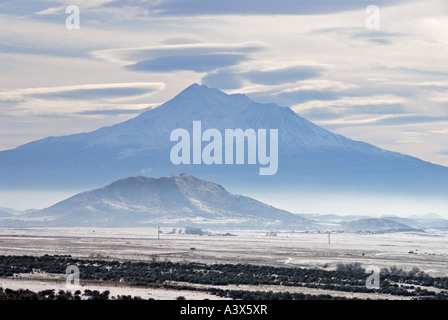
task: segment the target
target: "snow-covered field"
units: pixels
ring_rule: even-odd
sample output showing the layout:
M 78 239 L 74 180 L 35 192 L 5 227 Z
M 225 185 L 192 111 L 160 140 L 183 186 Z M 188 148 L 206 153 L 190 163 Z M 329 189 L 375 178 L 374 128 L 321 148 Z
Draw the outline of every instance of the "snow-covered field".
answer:
M 183 290 L 182 291 L 171 289 L 146 288 L 125 286 L 83 284 L 76 288 L 66 287 L 65 281 L 61 280 L 57 281 L 38 280 L 26 279 L 10 279 L 0 278 L 0 287 L 16 290 L 21 289 L 26 289 L 37 292 L 49 289 L 50 290 L 54 289 L 57 294 L 59 290 L 70 291 L 73 293 L 77 290 L 84 292 L 84 290 L 89 290 L 103 292 L 107 290 L 110 291 L 110 298 L 114 297 L 123 296 L 140 297 L 143 299 L 168 300 L 173 300 L 180 296 L 182 296 L 190 300 L 215 299 L 224 299 L 219 297 L 202 292 Z
M 296 232 L 276 232 L 276 236 L 267 236 L 268 231 L 232 230 L 203 230 L 210 232 L 210 236 L 186 235 L 183 230 L 168 228 L 160 228 L 161 232 L 158 238 L 156 228 L 31 228 L 27 229 L 0 229 L 0 255 L 68 255 L 81 258 L 101 257 L 106 258 L 148 261 L 154 259 L 176 261 L 198 261 L 208 263 L 248 263 L 272 265 L 283 265 L 287 263 L 303 267 L 318 267 L 333 268 L 339 263 L 349 263 L 374 264 L 381 268 L 395 265 L 407 269 L 416 266 L 433 275 L 448 275 L 448 233 L 417 233 L 409 232 L 382 234 L 366 234 L 336 233 L 330 235 L 330 245 L 328 241 L 328 234 Z
M 150 261 L 154 259 L 160 260 L 212 263 L 244 263 L 279 266 L 286 264 L 301 267 L 316 267 L 328 270 L 333 269 L 340 263 L 359 263 L 363 266 L 376 266 L 380 268 L 395 266 L 408 270 L 417 267 L 433 276 L 448 276 L 448 233 L 419 233 L 361 234 L 337 233 L 331 234 L 329 243 L 328 234 L 292 232 L 279 232 L 268 235 L 268 231 L 214 230 L 204 230 L 213 234 L 207 236 L 187 235 L 171 228 L 162 228 L 158 239 L 157 228 L 104 229 L 98 228 L 31 228 L 29 229 L 0 229 L 0 255 L 69 255 L 80 258 L 91 258 Z M 95 286 L 90 284 L 80 290 L 88 289 L 101 291 L 110 290 L 111 296 L 124 295 L 138 295 L 143 298 L 166 299 L 174 299 L 180 295 L 191 299 L 218 298 L 201 292 L 143 288 Z M 29 279 L 0 279 L 0 286 L 13 289 L 26 288 L 36 291 L 47 289 L 65 290 L 65 283 L 59 280 L 59 283 Z M 82 280 L 82 269 L 79 276 Z

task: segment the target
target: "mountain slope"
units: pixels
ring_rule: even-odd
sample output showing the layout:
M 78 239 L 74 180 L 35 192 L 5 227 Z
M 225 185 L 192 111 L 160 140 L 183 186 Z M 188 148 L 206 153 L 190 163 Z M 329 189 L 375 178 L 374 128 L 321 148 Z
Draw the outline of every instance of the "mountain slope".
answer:
M 362 232 L 375 233 L 397 232 L 410 231 L 422 231 L 417 229 L 412 228 L 406 225 L 395 221 L 384 219 L 372 218 L 367 219 L 360 219 L 349 222 L 345 224 L 344 229 L 345 231 L 349 232 L 364 233 Z
M 196 178 L 187 174 L 158 178 L 148 178 L 140 176 L 122 179 L 106 186 L 101 188 L 78 194 L 41 211 L 32 213 L 21 217 L 21 223 L 27 225 L 121 227 L 150 226 L 203 226 L 219 228 L 282 228 L 305 229 L 312 225 L 309 221 L 291 213 L 264 204 L 248 197 L 229 193 L 222 186 Z
M 59 137 L 51 137 L 23 145 L 15 149 L 0 152 L 0 189 L 82 189 L 98 187 L 114 180 L 129 176 L 146 175 L 160 177 L 184 172 L 231 187 L 265 190 L 273 190 L 298 192 L 304 190 L 330 191 L 335 190 L 412 194 L 446 195 L 448 191 L 448 168 L 422 161 L 416 158 L 384 150 L 363 142 L 355 141 L 328 131 L 300 117 L 290 109 L 273 104 L 259 104 L 240 94 L 228 95 L 218 90 L 194 84 L 166 103 L 125 122 L 91 132 Z M 179 128 L 187 129 L 191 134 L 193 121 L 202 121 L 202 129 L 215 128 L 222 132 L 226 129 L 278 129 L 278 172 L 272 176 L 259 176 L 260 165 L 243 164 L 239 165 L 173 165 L 170 160 L 170 150 L 176 143 L 169 140 L 172 130 Z

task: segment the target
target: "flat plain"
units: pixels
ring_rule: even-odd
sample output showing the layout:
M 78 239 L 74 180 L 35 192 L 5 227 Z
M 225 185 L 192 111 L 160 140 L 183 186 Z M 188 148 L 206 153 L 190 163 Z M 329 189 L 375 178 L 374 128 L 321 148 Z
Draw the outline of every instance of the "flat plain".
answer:
M 162 228 L 158 236 L 157 228 L 22 228 L 20 229 L 0 229 L 0 255 L 29 255 L 33 256 L 52 255 L 69 255 L 76 258 L 130 261 L 149 261 L 196 262 L 211 264 L 248 264 L 274 266 L 284 266 L 333 270 L 340 264 L 360 263 L 363 267 L 372 266 L 383 268 L 394 266 L 407 270 L 418 268 L 433 277 L 448 276 L 448 234 L 441 232 L 407 232 L 376 234 L 335 233 L 331 234 L 293 231 L 287 232 L 278 232 L 246 230 L 207 230 L 210 235 L 187 235 L 183 229 Z M 193 292 L 158 289 L 143 289 L 145 293 L 134 288 L 109 288 L 98 283 L 104 290 L 108 289 L 120 295 L 124 292 L 137 293 L 144 298 L 153 297 L 157 299 L 172 299 L 180 295 L 193 299 L 203 299 L 206 295 L 210 299 L 218 299 L 203 292 Z M 0 286 L 13 288 L 39 288 L 38 284 L 47 286 L 56 284 L 41 276 L 21 275 L 19 280 L 0 279 Z M 346 296 L 353 296 L 353 294 L 308 288 L 286 288 L 267 286 L 236 286 L 241 290 L 284 290 L 311 293 L 328 293 Z M 383 294 L 365 294 L 364 297 L 386 298 Z M 85 288 L 93 288 L 95 284 L 91 284 Z M 79 276 L 82 280 L 82 268 Z M 63 286 L 63 282 L 59 281 L 59 286 Z M 389 297 L 396 299 L 404 297 Z

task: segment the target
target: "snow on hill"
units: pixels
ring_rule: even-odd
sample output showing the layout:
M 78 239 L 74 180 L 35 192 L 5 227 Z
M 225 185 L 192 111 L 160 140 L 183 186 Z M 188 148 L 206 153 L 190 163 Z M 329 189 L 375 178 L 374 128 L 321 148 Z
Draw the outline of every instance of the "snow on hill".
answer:
M 103 227 L 144 227 L 149 226 L 184 227 L 198 227 L 218 229 L 234 229 L 306 231 L 372 233 L 403 232 L 422 232 L 426 230 L 446 230 L 448 221 L 436 215 L 426 216 L 421 220 L 418 216 L 412 219 L 395 216 L 387 216 L 379 218 L 351 215 L 341 216 L 333 214 L 295 214 L 270 206 L 246 196 L 230 193 L 220 185 L 186 174 L 179 174 L 158 178 L 138 176 L 121 179 L 103 187 L 77 194 L 50 207 L 42 210 L 30 210 L 22 212 L 5 208 L 0 208 L 0 227 L 71 227 L 80 226 Z
M 11 224 L 18 223 L 25 225 L 58 226 L 86 226 L 109 227 L 162 226 L 196 227 L 201 226 L 219 228 L 247 228 L 251 229 L 276 228 L 307 229 L 313 225 L 309 221 L 296 215 L 264 204 L 251 198 L 227 192 L 222 186 L 202 180 L 187 174 L 181 174 L 159 178 L 149 178 L 140 176 L 121 179 L 101 188 L 77 194 L 46 209 L 23 216 L 19 220 L 11 221 Z

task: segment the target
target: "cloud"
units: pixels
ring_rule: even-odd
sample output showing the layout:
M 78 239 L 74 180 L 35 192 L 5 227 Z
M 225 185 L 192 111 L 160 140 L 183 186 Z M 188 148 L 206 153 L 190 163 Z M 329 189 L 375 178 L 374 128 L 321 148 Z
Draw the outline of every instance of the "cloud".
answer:
M 26 101 L 23 99 L 10 99 L 5 97 L 1 97 L 0 95 L 0 105 L 3 106 L 12 106 L 21 103 Z
M 130 71 L 149 72 L 193 71 L 199 73 L 210 72 L 235 66 L 252 59 L 251 54 L 264 50 L 268 47 L 264 43 L 258 42 L 226 43 L 196 43 L 165 44 L 152 46 L 99 50 L 90 52 L 93 57 L 122 65 L 125 69 Z M 215 81 L 221 75 L 215 74 L 209 78 Z
M 47 9 L 49 5 L 57 5 L 56 2 L 36 0 L 37 1 L 21 0 L 11 0 L 9 1 L 2 1 L 1 8 L 2 13 L 7 14 L 16 15 L 20 15 L 20 16 L 33 14 L 40 11 Z
M 148 60 L 165 58 L 169 57 L 176 58 L 200 56 L 227 55 L 238 55 L 243 56 L 266 49 L 267 46 L 263 43 L 259 42 L 225 43 L 196 43 L 168 44 L 150 46 L 134 47 L 111 49 L 90 51 L 90 55 L 96 58 L 124 65 L 131 65 Z
M 326 127 L 330 126 L 337 127 L 343 127 L 345 128 L 355 126 L 377 125 L 381 121 L 385 119 L 389 119 L 395 117 L 392 115 L 368 115 L 357 114 L 353 115 L 348 115 L 350 116 L 342 115 L 337 118 L 326 120 L 319 121 L 319 125 L 322 125 Z
M 396 103 L 398 104 L 385 104 L 363 105 L 358 105 L 351 109 L 347 110 L 347 113 L 372 114 L 391 114 L 395 115 L 400 114 L 404 114 L 409 112 L 405 106 L 404 104 L 400 104 Z
M 438 103 L 448 103 L 448 92 L 437 92 L 428 100 Z
M 113 14 L 115 18 L 128 20 L 145 18 L 150 19 L 160 16 L 178 16 L 219 15 L 301 15 L 328 14 L 359 9 L 364 11 L 367 6 L 372 4 L 370 0 L 341 0 L 337 2 L 322 0 L 261 0 L 231 0 L 225 1 L 213 0 L 112 0 L 82 1 L 78 0 L 76 4 L 84 11 L 88 10 L 89 13 L 104 14 L 104 13 Z M 7 8 L 7 13 L 23 12 L 36 13 L 43 15 L 53 15 L 59 13 L 62 7 L 73 4 L 72 0 L 34 1 L 9 1 Z M 376 0 L 374 4 L 383 7 L 396 5 L 406 1 L 402 0 Z M 35 2 L 32 6 L 28 4 Z M 24 9 L 27 5 L 29 9 Z
M 448 134 L 448 128 L 444 128 L 446 129 L 436 130 L 431 131 L 431 133 L 446 134 Z
M 230 89 L 239 89 L 251 82 L 252 89 L 252 97 L 259 98 L 268 94 L 272 99 L 272 95 L 279 95 L 278 90 L 274 88 L 280 85 L 280 89 L 284 89 L 284 84 L 295 83 L 301 80 L 318 77 L 322 76 L 323 72 L 326 70 L 326 66 L 305 62 L 288 62 L 281 64 L 271 61 L 264 61 L 261 63 L 247 63 L 243 66 L 238 66 L 234 68 L 224 68 L 208 74 L 202 78 L 203 83 L 212 86 L 225 90 Z M 288 95 L 293 91 L 286 92 L 290 87 L 284 90 L 284 95 Z M 242 91 L 248 92 L 243 87 Z M 274 101 L 279 97 L 274 97 Z
M 318 66 L 300 65 L 292 66 L 279 69 L 269 70 L 255 70 L 248 72 L 242 74 L 242 76 L 254 83 L 266 85 L 274 85 L 284 83 L 295 82 L 299 80 L 314 78 L 321 76 L 324 72 L 324 68 Z
M 117 39 L 120 39 L 120 46 L 134 46 L 142 40 L 140 36 L 123 29 L 109 27 L 107 28 L 102 28 L 95 25 L 87 25 L 85 14 L 81 13 L 81 30 L 67 30 L 65 23 L 66 16 L 65 12 L 61 15 L 56 15 L 49 20 L 41 15 L 35 15 L 31 17 L 17 17 L 0 12 L 0 37 L 2 40 L 0 46 L 0 52 L 7 52 L 11 53 L 37 56 L 42 55 L 50 56 L 49 60 L 53 57 L 57 56 L 79 58 L 92 58 L 89 52 L 106 48 L 116 48 L 117 44 Z M 115 37 L 110 37 L 112 32 Z
M 133 114 L 141 114 L 141 113 L 151 109 L 153 108 L 151 107 L 147 108 L 129 109 L 110 109 L 100 110 L 102 109 L 94 110 L 87 110 L 79 112 L 76 114 L 83 115 L 111 115 L 113 116 L 126 114 L 124 115 Z
M 122 83 L 79 85 L 52 87 L 29 88 L 12 90 L 4 90 L 0 92 L 1 99 L 0 105 L 4 106 L 1 114 L 20 115 L 35 115 L 57 117 L 71 114 L 76 115 L 109 115 L 132 114 L 139 110 L 142 112 L 152 105 L 147 103 L 135 103 L 134 101 L 142 100 L 166 88 L 164 83 L 143 83 Z
M 225 69 L 226 70 L 221 70 L 214 72 L 208 74 L 202 78 L 202 83 L 203 83 L 211 87 L 220 88 L 221 90 L 238 89 L 242 87 L 243 81 L 242 76 L 237 73 L 231 70 Z
M 407 33 L 401 32 L 397 32 L 381 30 L 375 30 L 373 31 L 366 28 L 352 27 L 328 27 L 326 28 L 319 28 L 313 29 L 308 33 L 311 35 L 326 35 L 336 39 L 341 39 L 360 40 L 365 41 L 367 45 L 377 44 L 384 45 L 393 45 L 396 40 L 399 39 L 402 41 L 405 39 L 410 40 L 413 38 Z
M 124 87 L 102 88 L 95 88 L 85 87 L 87 88 L 75 89 L 70 88 L 66 90 L 63 89 L 59 91 L 52 92 L 38 93 L 31 94 L 28 96 L 43 99 L 57 99 L 80 100 L 86 100 L 103 99 L 105 98 L 110 99 L 127 97 L 134 96 L 139 96 L 154 92 L 154 90 L 148 90 L 148 88 L 134 87 Z
M 128 70 L 146 72 L 167 72 L 185 70 L 199 72 L 206 72 L 238 64 L 248 59 L 246 55 L 242 54 L 227 53 L 218 53 L 214 54 L 187 55 L 181 56 L 173 56 L 159 57 L 141 61 L 126 67 Z
M 58 7 L 52 7 L 42 10 L 38 12 L 35 13 L 38 15 L 47 15 L 60 14 L 65 13 L 66 7 L 67 6 L 60 6 Z
M 165 15 L 176 15 L 180 16 L 191 15 L 226 15 L 241 14 L 245 15 L 282 14 L 288 15 L 293 14 L 307 15 L 310 14 L 320 14 L 333 13 L 360 8 L 364 10 L 367 6 L 372 4 L 370 0 L 342 0 L 337 2 L 322 0 L 274 0 L 229 0 L 225 1 L 217 0 L 165 0 L 156 5 L 156 2 L 151 2 L 146 7 L 151 10 L 154 14 Z M 394 5 L 402 2 L 405 0 L 376 0 L 375 5 L 384 6 Z M 129 0 L 119 0 L 106 4 L 109 6 L 123 6 L 135 4 L 135 1 Z
M 348 97 L 343 97 L 339 99 L 333 100 L 313 100 L 293 106 L 292 109 L 300 112 L 312 110 L 332 110 L 338 113 L 345 112 L 348 108 L 360 106 L 390 105 L 404 104 L 408 101 L 405 98 L 392 95 L 378 95 L 374 96 Z
M 292 83 L 285 83 L 279 86 L 268 86 L 274 90 L 268 91 L 263 87 L 260 88 L 259 92 L 251 95 L 252 97 L 261 98 L 266 101 L 270 100 L 282 105 L 290 106 L 314 100 L 336 100 L 342 98 L 348 93 L 358 89 L 358 85 L 353 84 L 340 81 L 329 80 L 321 78 L 319 79 L 308 79 L 299 81 Z
M 320 125 L 335 125 L 339 126 L 343 125 L 347 126 L 371 124 L 377 124 L 400 123 L 404 123 L 406 119 L 400 119 L 400 117 L 404 117 L 410 112 L 406 107 L 407 102 L 406 98 L 392 95 L 354 96 L 344 96 L 343 93 L 335 92 L 316 92 L 314 93 L 320 100 L 310 100 L 294 105 L 291 109 L 300 115 L 312 121 L 316 121 Z M 311 97 L 309 92 L 304 92 L 305 96 L 296 100 L 305 100 Z M 408 122 L 412 121 L 412 117 L 409 117 Z M 301 92 L 296 93 L 301 95 Z
M 318 124 L 328 127 L 339 128 L 343 127 L 346 128 L 355 126 L 359 126 L 363 127 L 369 125 L 373 127 L 386 126 L 394 127 L 421 124 L 447 123 L 448 117 L 435 117 L 409 114 L 405 115 L 395 115 L 391 114 L 385 115 L 354 114 L 348 116 L 344 115 L 338 118 L 328 119 L 320 119 Z M 424 134 L 421 131 L 420 134 Z
M 359 86 L 351 83 L 341 82 L 343 81 L 337 81 L 325 79 L 316 79 L 318 80 L 313 79 L 313 80 L 300 81 L 293 86 L 286 88 L 275 94 L 283 94 L 299 92 L 316 91 L 328 91 L 337 92 L 359 88 Z
M 396 116 L 382 119 L 377 123 L 380 125 L 405 125 L 412 124 L 433 123 L 444 122 L 448 121 L 448 117 L 438 117 L 430 116 L 416 115 L 406 114 L 408 115 L 404 115 Z
M 428 68 L 420 68 L 401 66 L 392 67 L 388 66 L 383 66 L 379 65 L 376 67 L 386 70 L 392 70 L 399 71 L 400 73 L 416 75 L 426 75 L 442 77 L 442 79 L 446 78 L 448 75 L 448 68 L 445 66 L 441 67 L 437 66 L 428 66 Z
M 78 85 L 55 87 L 32 88 L 20 89 L 3 92 L 3 97 L 15 97 L 47 99 L 53 100 L 56 99 L 81 100 L 108 99 L 120 99 L 137 96 L 142 96 L 151 94 L 161 90 L 165 87 L 165 83 L 113 83 L 111 84 L 100 84 Z
M 82 10 L 89 10 L 102 7 L 113 0 L 79 0 L 75 1 L 69 0 L 55 0 L 33 1 L 19 0 L 18 2 L 25 2 L 28 4 L 31 2 L 37 2 L 40 8 L 44 7 L 43 9 L 38 11 L 33 11 L 38 15 L 51 15 L 65 13 L 66 6 L 74 5 L 78 6 Z M 51 7 L 47 6 L 51 5 Z
M 337 92 L 328 91 L 306 90 L 301 91 L 296 91 L 278 94 L 275 95 L 276 101 L 283 101 L 282 104 L 290 105 L 291 103 L 296 104 L 294 105 L 304 103 L 308 101 L 333 101 L 337 100 L 342 97 L 341 93 Z
M 169 38 L 162 41 L 163 44 L 166 45 L 184 45 L 199 44 L 202 42 L 198 40 L 191 37 L 175 37 L 173 38 Z

